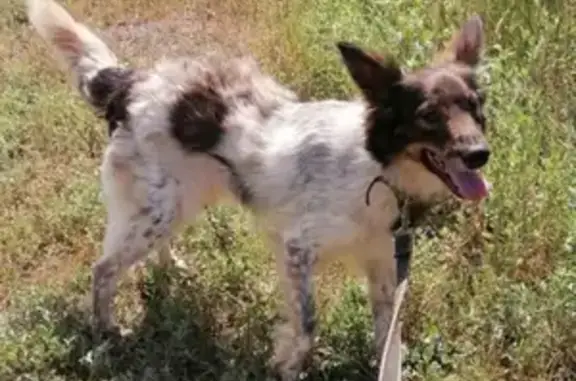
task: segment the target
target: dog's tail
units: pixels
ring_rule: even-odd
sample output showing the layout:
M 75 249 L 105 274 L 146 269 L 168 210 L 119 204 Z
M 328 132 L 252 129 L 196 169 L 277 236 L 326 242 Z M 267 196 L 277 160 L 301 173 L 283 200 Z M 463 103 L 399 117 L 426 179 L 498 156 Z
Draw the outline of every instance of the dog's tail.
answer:
M 132 70 L 119 68 L 117 57 L 97 35 L 82 23 L 78 22 L 61 6 L 52 0 L 26 0 L 28 17 L 31 23 L 40 35 L 50 46 L 69 71 L 71 71 L 76 84 L 84 98 L 100 111 L 104 111 L 109 104 L 111 98 L 123 86 L 132 75 Z

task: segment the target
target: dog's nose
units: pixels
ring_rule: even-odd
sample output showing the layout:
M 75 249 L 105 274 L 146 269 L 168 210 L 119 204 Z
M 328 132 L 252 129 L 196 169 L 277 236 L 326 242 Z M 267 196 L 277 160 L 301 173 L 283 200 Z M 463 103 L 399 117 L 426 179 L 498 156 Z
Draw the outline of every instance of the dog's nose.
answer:
M 466 167 L 471 170 L 478 169 L 485 165 L 488 161 L 490 154 L 490 150 L 486 144 L 481 144 L 468 149 L 462 150 L 458 152 L 458 153 Z

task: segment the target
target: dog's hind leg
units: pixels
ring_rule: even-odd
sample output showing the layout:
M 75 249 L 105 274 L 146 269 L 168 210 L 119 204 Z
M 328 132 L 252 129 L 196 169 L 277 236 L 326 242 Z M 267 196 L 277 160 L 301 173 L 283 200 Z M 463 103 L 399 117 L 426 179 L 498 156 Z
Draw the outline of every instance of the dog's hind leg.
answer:
M 312 283 L 313 267 L 317 250 L 313 244 L 299 238 L 284 240 L 277 248 L 277 266 L 284 299 L 284 317 L 286 321 L 279 329 L 277 333 L 274 364 L 283 381 L 296 380 L 312 346 L 315 320 L 314 319 L 314 305 Z
M 157 260 L 151 264 L 159 270 L 165 273 L 170 273 L 173 269 L 180 270 L 188 270 L 189 268 L 184 260 L 179 257 L 172 249 L 170 240 L 168 239 L 157 248 Z
M 114 164 L 114 158 L 111 154 L 103 168 L 103 179 L 108 217 L 102 257 L 93 265 L 93 311 L 96 328 L 100 330 L 108 330 L 114 328 L 112 307 L 118 281 L 121 274 L 138 261 L 142 260 L 154 249 L 166 245 L 178 222 L 179 217 L 176 180 L 159 171 L 145 170 L 146 176 L 138 176 L 133 172 L 134 168 L 126 166 L 131 164 L 136 168 L 138 163 L 119 160 Z
M 171 267 L 176 261 L 176 259 L 172 254 L 170 247 L 170 242 L 166 242 L 163 244 L 157 249 L 158 253 L 158 262 L 157 264 L 159 268 L 163 269 L 167 269 Z
M 103 256 L 93 265 L 93 308 L 96 325 L 98 329 L 107 330 L 113 328 L 112 306 L 118 280 L 121 274 L 138 261 L 144 259 L 149 252 L 155 247 L 166 244 L 171 232 L 174 221 L 173 213 L 170 209 L 147 206 L 131 216 L 124 216 L 110 222 L 106 229 Z

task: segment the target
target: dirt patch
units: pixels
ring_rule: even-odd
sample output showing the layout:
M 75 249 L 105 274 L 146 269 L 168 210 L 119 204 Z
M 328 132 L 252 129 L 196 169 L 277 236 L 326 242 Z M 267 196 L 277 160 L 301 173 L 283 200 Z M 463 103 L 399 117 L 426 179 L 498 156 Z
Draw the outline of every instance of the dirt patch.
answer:
M 140 66 L 148 65 L 162 58 L 170 58 L 182 56 L 190 56 L 215 52 L 234 54 L 249 53 L 247 43 L 251 34 L 247 23 L 237 22 L 223 15 L 218 15 L 208 10 L 202 11 L 187 11 L 183 14 L 176 13 L 170 17 L 162 20 L 146 21 L 122 21 L 105 29 L 102 33 L 103 37 L 110 45 L 121 59 L 127 60 L 131 63 Z

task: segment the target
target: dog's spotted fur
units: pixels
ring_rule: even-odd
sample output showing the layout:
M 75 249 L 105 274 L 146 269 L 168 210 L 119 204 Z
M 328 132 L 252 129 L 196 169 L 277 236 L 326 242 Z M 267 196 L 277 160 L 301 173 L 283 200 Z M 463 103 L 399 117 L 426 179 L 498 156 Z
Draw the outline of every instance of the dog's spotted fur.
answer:
M 90 95 L 90 102 L 97 112 L 100 112 L 108 122 L 109 126 L 108 133 L 110 137 L 121 123 L 126 123 L 128 115 L 127 108 L 129 101 L 130 91 L 132 86 L 138 78 L 135 70 L 131 69 L 116 67 L 110 67 L 98 71 L 94 77 L 86 84 L 81 84 L 87 86 L 86 93 Z
M 336 101 L 298 102 L 294 94 L 263 73 L 251 58 L 219 59 L 185 59 L 160 63 L 153 69 L 133 71 L 119 68 L 116 59 L 99 39 L 51 0 L 29 0 L 29 16 L 36 29 L 68 62 L 85 98 L 116 121 L 101 169 L 108 216 L 103 255 L 93 267 L 94 316 L 98 327 L 105 329 L 113 326 L 111 307 L 118 278 L 126 268 L 143 259 L 153 249 L 159 247 L 163 263 L 168 262 L 166 243 L 179 227 L 192 221 L 204 206 L 216 203 L 228 194 L 255 212 L 275 251 L 278 273 L 284 296 L 285 325 L 278 331 L 275 360 L 283 380 L 295 380 L 311 347 L 314 325 L 312 270 L 319 263 L 342 255 L 353 257 L 367 275 L 378 349 L 382 349 L 389 322 L 395 284 L 395 271 L 391 230 L 398 217 L 395 189 L 425 205 L 450 194 L 448 186 L 430 167 L 428 149 L 448 157 L 461 155 L 467 166 L 482 167 L 488 159 L 480 92 L 474 80 L 474 67 L 478 62 L 482 43 L 481 21 L 472 17 L 456 36 L 443 61 L 405 76 L 393 62 L 368 54 L 352 44 L 338 44 L 348 70 L 366 98 L 361 101 Z M 386 184 L 376 184 L 371 191 L 369 205 L 364 201 L 367 188 L 377 175 L 386 179 Z

